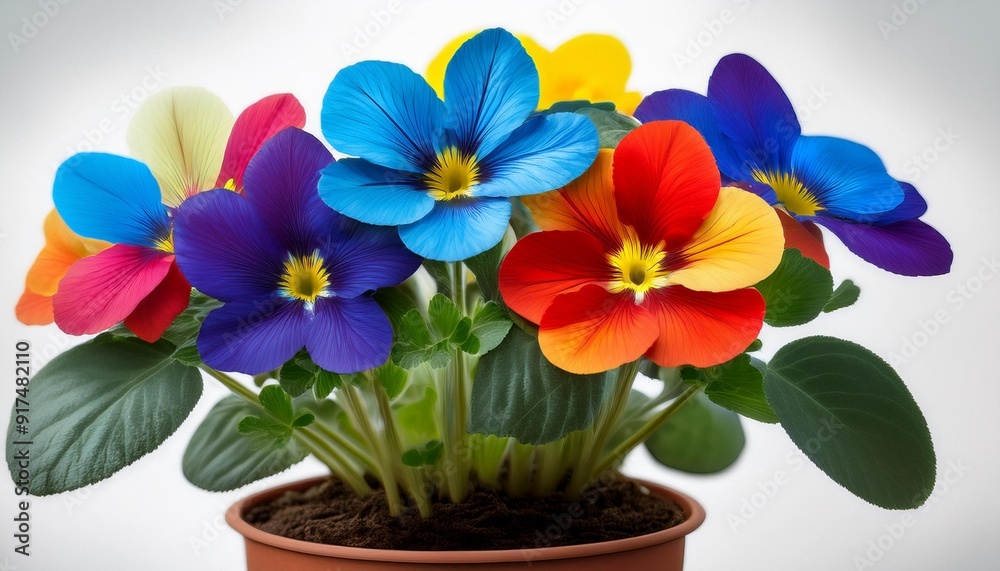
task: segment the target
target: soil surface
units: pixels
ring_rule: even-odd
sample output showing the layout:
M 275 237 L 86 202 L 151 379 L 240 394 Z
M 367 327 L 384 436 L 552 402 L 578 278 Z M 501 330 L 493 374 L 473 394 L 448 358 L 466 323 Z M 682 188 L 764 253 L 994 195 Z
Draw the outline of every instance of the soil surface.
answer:
M 339 482 L 331 480 L 303 492 L 289 492 L 269 503 L 256 506 L 245 515 L 246 521 L 267 532 L 310 542 L 363 548 L 405 550 L 469 550 L 530 549 L 616 540 L 654 532 L 680 524 L 684 519 L 682 509 L 676 503 L 651 496 L 647 490 L 626 479 L 617 479 L 588 488 L 576 501 L 563 496 L 511 498 L 491 490 L 474 488 L 464 503 L 455 504 L 439 501 L 434 503 L 432 517 L 423 520 L 413 508 L 399 518 L 388 513 L 384 492 L 380 490 L 367 498 L 357 497 Z

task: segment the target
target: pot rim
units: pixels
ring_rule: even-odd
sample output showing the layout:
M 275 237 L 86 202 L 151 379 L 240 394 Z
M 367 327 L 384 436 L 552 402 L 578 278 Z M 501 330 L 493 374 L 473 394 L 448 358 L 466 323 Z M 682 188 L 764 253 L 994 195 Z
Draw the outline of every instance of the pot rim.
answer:
M 668 497 L 680 505 L 686 517 L 683 522 L 673 527 L 640 536 L 603 542 L 566 546 L 500 550 L 443 551 L 390 550 L 350 547 L 315 543 L 288 538 L 260 530 L 244 520 L 243 516 L 252 506 L 277 497 L 287 491 L 305 490 L 330 478 L 325 476 L 306 479 L 267 489 L 239 500 L 226 511 L 225 518 L 228 524 L 247 539 L 270 546 L 311 555 L 358 560 L 404 563 L 425 563 L 429 554 L 434 558 L 434 562 L 442 564 L 503 563 L 587 557 L 640 549 L 682 538 L 697 529 L 704 521 L 706 515 L 702 506 L 690 496 L 665 486 L 637 478 L 630 479 L 658 494 Z

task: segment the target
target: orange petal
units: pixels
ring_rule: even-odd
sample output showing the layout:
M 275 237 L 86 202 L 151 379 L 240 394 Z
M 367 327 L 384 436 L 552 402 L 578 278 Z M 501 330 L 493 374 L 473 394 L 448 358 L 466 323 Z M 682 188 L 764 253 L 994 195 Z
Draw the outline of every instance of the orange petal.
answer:
M 595 161 L 584 174 L 558 191 L 526 196 L 522 197 L 523 204 L 530 209 L 532 217 L 537 225 L 543 230 L 578 230 L 597 237 L 609 248 L 614 248 L 620 245 L 623 230 L 617 214 L 615 203 L 612 171 L 613 149 L 601 149 Z
M 50 324 L 54 321 L 51 296 L 37 294 L 27 289 L 25 289 L 16 306 L 16 315 L 18 320 L 26 325 L 46 325 Z
M 622 222 L 634 226 L 642 243 L 652 245 L 662 242 L 668 251 L 674 251 L 686 244 L 703 223 L 717 202 L 721 181 L 714 157 L 706 142 L 694 128 L 680 121 L 656 121 L 639 126 L 624 137 L 615 150 L 613 176 L 618 214 Z
M 633 296 L 628 294 L 611 294 L 603 286 L 589 285 L 578 291 L 558 296 L 544 313 L 539 327 L 539 341 L 541 349 L 546 358 L 556 366 L 572 373 L 587 374 L 606 371 L 637 359 L 649 349 L 659 334 L 655 315 L 642 306 L 635 304 Z
M 778 216 L 783 228 L 785 240 L 785 248 L 794 248 L 799 250 L 802 255 L 811 259 L 828 269 L 830 265 L 829 258 L 824 246 L 821 232 L 817 226 L 810 222 L 801 223 L 785 212 L 776 210 Z
M 670 283 L 684 286 L 693 290 L 719 292 L 752 286 L 770 275 L 781 261 L 784 243 L 782 228 L 775 210 L 755 194 L 733 187 L 727 187 L 720 190 L 718 202 L 706 220 L 685 247 L 678 252 L 672 264 L 680 267 L 668 275 Z
M 602 246 L 597 239 L 585 233 L 574 231 L 551 231 L 529 234 L 516 243 L 501 265 L 499 276 L 500 292 L 506 304 L 516 312 L 534 323 L 539 323 L 545 311 L 557 296 L 574 291 L 588 284 L 598 283 L 605 284 L 611 279 L 611 269 L 606 260 Z
M 765 309 L 764 300 L 757 290 L 750 288 L 718 293 L 693 291 L 681 286 L 671 286 L 648 294 L 644 303 L 658 322 L 658 338 L 646 354 L 647 358 L 664 367 L 675 367 L 687 364 L 699 367 L 709 367 L 728 361 L 745 350 L 756 338 L 762 326 Z
M 59 282 L 72 264 L 81 258 L 98 253 L 111 245 L 106 242 L 82 237 L 72 232 L 58 214 L 56 210 L 52 210 L 46 217 L 44 224 L 46 243 L 28 272 L 26 280 L 27 289 L 37 294 L 48 296 L 54 295 Z

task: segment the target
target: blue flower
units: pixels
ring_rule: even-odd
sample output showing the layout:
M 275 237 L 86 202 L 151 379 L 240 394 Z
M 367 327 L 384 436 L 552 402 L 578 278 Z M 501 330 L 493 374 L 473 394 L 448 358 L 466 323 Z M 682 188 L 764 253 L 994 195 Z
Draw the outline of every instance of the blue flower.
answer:
M 428 259 L 460 261 L 489 249 L 501 240 L 512 212 L 509 197 L 536 194 L 561 187 L 581 175 L 594 160 L 599 146 L 596 128 L 586 116 L 568 113 L 533 115 L 540 96 L 537 68 L 518 40 L 503 29 L 489 29 L 468 40 L 456 53 L 446 69 L 443 102 L 423 78 L 403 65 L 378 61 L 364 61 L 341 70 L 333 80 L 324 99 L 321 117 L 323 133 L 335 150 L 358 157 L 333 162 L 323 171 L 319 185 L 320 196 L 330 207 L 349 217 L 372 225 L 397 226 L 402 241 L 410 250 Z
M 696 127 L 709 144 L 725 179 L 746 185 L 776 207 L 808 227 L 814 222 L 830 229 L 854 254 L 883 269 L 907 276 L 947 274 L 954 256 L 945 237 L 917 218 L 926 212 L 926 204 L 913 185 L 897 181 L 888 174 L 880 158 L 869 148 L 847 140 L 831 137 L 802 135 L 794 109 L 780 86 L 761 64 L 744 54 L 731 54 L 721 59 L 709 80 L 707 97 L 686 90 L 674 89 L 657 92 L 645 98 L 634 114 L 641 121 L 682 120 Z M 809 232 L 785 233 L 790 248 L 794 240 L 809 239 Z
M 333 160 L 329 152 L 317 138 L 295 128 L 287 128 L 268 140 L 251 159 L 244 175 L 244 195 L 222 189 L 206 191 L 185 201 L 175 214 L 174 241 L 177 262 L 182 272 L 198 290 L 225 303 L 207 316 L 196 342 L 203 362 L 218 369 L 254 374 L 276 369 L 305 347 L 316 365 L 337 373 L 352 373 L 380 365 L 389 357 L 393 329 L 381 308 L 368 294 L 372 290 L 401 283 L 420 266 L 420 258 L 406 249 L 391 229 L 367 225 L 342 216 L 326 207 L 316 194 L 319 172 Z

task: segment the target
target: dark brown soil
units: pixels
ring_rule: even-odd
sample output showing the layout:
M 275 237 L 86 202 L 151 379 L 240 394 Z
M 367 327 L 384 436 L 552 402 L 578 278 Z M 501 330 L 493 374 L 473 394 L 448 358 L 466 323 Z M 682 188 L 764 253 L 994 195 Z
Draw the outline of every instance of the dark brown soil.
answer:
M 617 479 L 591 487 L 576 501 L 563 496 L 513 498 L 485 489 L 473 489 L 465 502 L 458 504 L 435 502 L 432 517 L 423 520 L 414 509 L 397 518 L 389 515 L 383 491 L 366 498 L 357 497 L 339 482 L 329 481 L 303 492 L 288 492 L 274 501 L 254 507 L 244 517 L 249 523 L 267 532 L 309 542 L 364 548 L 403 550 L 466 550 L 529 549 L 609 541 L 655 532 L 681 523 L 685 517 L 679 505 L 652 496 L 628 479 Z

